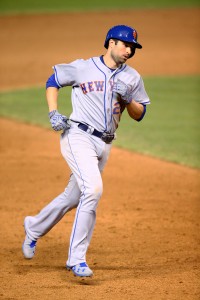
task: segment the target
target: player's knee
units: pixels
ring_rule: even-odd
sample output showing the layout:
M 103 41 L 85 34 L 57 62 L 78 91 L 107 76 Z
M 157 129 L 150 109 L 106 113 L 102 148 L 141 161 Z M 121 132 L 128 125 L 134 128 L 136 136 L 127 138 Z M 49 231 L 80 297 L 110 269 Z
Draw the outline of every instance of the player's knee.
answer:
M 100 197 L 101 197 L 103 190 L 102 183 L 100 182 L 101 183 L 96 183 L 93 185 L 87 186 L 83 191 L 81 197 L 81 210 L 88 213 L 92 213 L 92 214 L 96 211 Z
M 87 192 L 91 198 L 96 199 L 94 200 L 99 200 L 102 195 L 103 191 L 103 189 L 102 184 L 97 184 L 93 186 L 89 188 L 88 188 Z

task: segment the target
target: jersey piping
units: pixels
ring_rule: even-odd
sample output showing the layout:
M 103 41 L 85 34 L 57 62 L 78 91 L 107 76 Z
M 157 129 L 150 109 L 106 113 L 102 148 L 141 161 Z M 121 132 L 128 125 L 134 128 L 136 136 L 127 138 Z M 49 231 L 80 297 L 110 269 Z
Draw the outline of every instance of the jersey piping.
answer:
M 107 131 L 107 122 L 106 107 L 106 90 L 107 86 L 106 81 L 107 83 L 107 77 L 105 73 L 98 67 L 94 61 L 93 57 L 92 60 L 97 69 L 104 74 L 105 79 L 105 83 L 104 98 L 104 112 L 105 116 L 104 114 L 105 127 L 105 131 Z

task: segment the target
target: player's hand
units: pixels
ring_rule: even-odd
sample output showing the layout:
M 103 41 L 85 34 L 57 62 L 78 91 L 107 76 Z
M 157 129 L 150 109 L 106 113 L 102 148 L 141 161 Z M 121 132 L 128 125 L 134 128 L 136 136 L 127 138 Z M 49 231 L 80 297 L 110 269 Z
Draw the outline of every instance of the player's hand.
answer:
M 131 85 L 128 85 L 119 79 L 118 78 L 117 82 L 114 83 L 113 88 L 113 92 L 115 92 L 119 94 L 124 102 L 127 104 L 129 104 L 132 100 L 132 93 L 133 87 L 132 89 Z
M 70 124 L 68 122 L 68 118 L 65 116 L 61 114 L 56 110 L 52 110 L 54 111 L 49 112 L 49 116 L 50 122 L 52 127 L 55 131 L 66 130 L 70 128 Z

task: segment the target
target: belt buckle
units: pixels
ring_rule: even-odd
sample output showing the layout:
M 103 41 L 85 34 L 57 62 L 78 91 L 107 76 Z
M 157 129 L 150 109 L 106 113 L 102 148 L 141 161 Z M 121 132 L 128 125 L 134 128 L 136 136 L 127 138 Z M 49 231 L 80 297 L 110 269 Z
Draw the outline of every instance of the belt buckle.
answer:
M 94 128 L 92 126 L 88 125 L 86 126 L 88 126 L 87 133 L 91 134 L 92 135 L 94 131 Z

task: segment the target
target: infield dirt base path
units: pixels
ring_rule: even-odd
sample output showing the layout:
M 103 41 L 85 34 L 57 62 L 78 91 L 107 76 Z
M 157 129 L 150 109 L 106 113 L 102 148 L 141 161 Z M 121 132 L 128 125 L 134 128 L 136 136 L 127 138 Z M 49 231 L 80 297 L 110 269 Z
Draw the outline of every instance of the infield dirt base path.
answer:
M 63 218 L 57 226 L 38 242 L 36 257 L 30 261 L 23 258 L 21 248 L 24 236 L 23 221 L 26 215 L 35 214 L 64 189 L 70 175 L 68 167 L 61 156 L 59 146 L 59 134 L 52 131 L 16 122 L 11 120 L 0 119 L 0 159 L 2 175 L 1 186 L 1 202 L 0 206 L 1 216 L 1 282 L 0 299 L 71 299 L 92 299 L 177 300 L 188 299 L 192 300 L 200 298 L 199 281 L 199 232 L 200 228 L 199 197 L 200 171 L 149 157 L 113 148 L 108 164 L 103 174 L 104 192 L 97 211 L 97 223 L 91 245 L 88 252 L 87 260 L 95 275 L 92 279 L 82 280 L 74 277 L 65 268 L 70 234 L 75 211 L 71 212 Z M 1 64 L 4 74 L 0 81 L 0 90 L 36 84 L 44 84 L 50 73 L 50 65 L 79 57 L 88 57 L 95 54 L 100 55 L 102 50 L 102 42 L 107 28 L 116 23 L 133 24 L 138 29 L 145 48 L 133 60 L 135 67 L 143 74 L 198 74 L 197 62 L 198 10 L 178 10 L 156 11 L 151 10 L 92 14 L 73 14 L 2 17 L 0 21 L 0 35 L 2 41 L 6 41 L 7 35 L 11 34 L 9 41 L 2 44 L 3 60 L 1 56 Z M 183 50 L 183 43 L 181 34 L 185 35 L 191 46 Z M 172 41 L 170 49 L 166 42 L 166 35 Z

